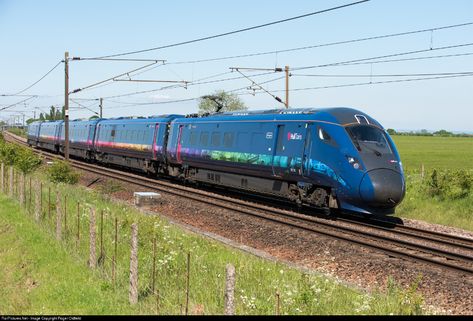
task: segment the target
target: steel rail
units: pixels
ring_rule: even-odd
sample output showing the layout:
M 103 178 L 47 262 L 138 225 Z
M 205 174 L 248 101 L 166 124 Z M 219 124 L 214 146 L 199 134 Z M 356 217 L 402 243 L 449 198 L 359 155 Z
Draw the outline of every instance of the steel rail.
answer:
M 75 160 L 71 160 L 73 166 L 80 169 L 148 188 L 190 199 L 234 211 L 286 225 L 341 240 L 350 242 L 381 251 L 390 255 L 445 267 L 456 271 L 473 275 L 473 268 L 436 260 L 436 259 L 418 255 L 406 253 L 402 250 L 396 250 L 375 242 L 381 241 L 388 242 L 412 250 L 440 256 L 449 259 L 465 261 L 473 264 L 473 257 L 461 254 L 449 252 L 431 247 L 378 234 L 344 226 L 338 226 L 332 223 L 319 221 L 314 218 L 290 212 L 240 200 L 224 196 L 149 178 L 100 166 L 83 163 Z M 40 152 L 50 158 L 62 158 L 61 156 L 47 152 Z M 306 224 L 316 224 L 332 230 L 340 230 L 330 232 L 324 229 L 314 227 Z M 13 136 L 9 133 L 8 135 L 18 142 L 26 145 L 24 140 Z M 270 212 L 281 216 L 270 215 L 256 212 L 255 210 Z M 370 241 L 355 239 L 352 237 L 358 237 L 361 235 Z M 370 227 L 378 227 L 368 224 L 363 225 Z M 390 229 L 383 228 L 391 233 Z M 439 242 L 435 238 L 433 242 Z

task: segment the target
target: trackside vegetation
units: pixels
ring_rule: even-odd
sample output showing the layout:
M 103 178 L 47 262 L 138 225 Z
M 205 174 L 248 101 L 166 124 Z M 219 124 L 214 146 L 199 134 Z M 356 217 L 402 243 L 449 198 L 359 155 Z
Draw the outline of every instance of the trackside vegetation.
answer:
M 433 223 L 456 227 L 473 231 L 473 137 L 412 136 L 402 136 L 394 135 L 393 137 L 405 169 L 407 192 L 403 201 L 396 209 L 396 216 L 421 220 Z
M 423 314 L 423 299 L 417 290 L 418 282 L 405 290 L 389 279 L 387 291 L 364 292 L 344 285 L 339 280 L 290 268 L 285 265 L 256 257 L 187 231 L 158 216 L 144 214 L 131 207 L 112 201 L 101 193 L 78 186 L 51 182 L 43 167 L 25 179 L 32 178 L 32 191 L 27 188 L 25 202 L 20 208 L 17 193 L 11 200 L 0 194 L 0 227 L 0 269 L 5 272 L 0 275 L 0 314 L 184 314 L 187 308 L 189 314 L 224 314 L 225 266 L 230 263 L 236 267 L 235 308 L 236 314 L 403 314 Z M 128 302 L 130 258 L 131 223 L 137 223 L 139 228 L 138 259 L 139 280 L 138 287 L 139 300 L 135 306 Z M 96 245 L 97 259 L 96 268 L 89 268 L 89 235 L 92 209 L 95 210 L 97 241 Z M 38 221 L 35 221 L 34 206 L 38 192 L 41 192 L 42 206 Z M 62 232 L 57 240 L 56 204 L 62 212 L 61 224 Z M 154 263 L 156 268 L 154 290 L 152 272 Z M 189 287 L 188 305 L 186 298 L 187 283 Z M 156 242 L 156 256 L 153 258 L 154 242 Z M 38 180 L 42 182 L 41 188 L 36 187 Z M 190 269 L 187 277 L 188 256 Z M 59 203 L 55 198 L 59 190 Z

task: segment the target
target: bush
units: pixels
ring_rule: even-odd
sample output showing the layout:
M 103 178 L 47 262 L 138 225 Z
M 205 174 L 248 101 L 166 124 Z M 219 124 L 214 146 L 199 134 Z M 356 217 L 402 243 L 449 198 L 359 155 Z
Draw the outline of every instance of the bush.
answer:
M 27 148 L 12 144 L 0 141 L 0 161 L 4 163 L 8 166 L 13 166 L 21 171 L 26 174 L 34 171 L 40 166 L 41 162 L 41 158 L 36 155 L 35 153 Z
M 424 180 L 424 189 L 428 196 L 451 200 L 466 198 L 471 192 L 473 185 L 473 174 L 467 170 L 442 170 L 442 171 L 434 169 L 430 175 Z
M 48 169 L 48 176 L 51 182 L 58 183 L 76 184 L 79 179 L 79 174 L 75 172 L 72 168 L 67 162 L 61 161 L 55 161 Z

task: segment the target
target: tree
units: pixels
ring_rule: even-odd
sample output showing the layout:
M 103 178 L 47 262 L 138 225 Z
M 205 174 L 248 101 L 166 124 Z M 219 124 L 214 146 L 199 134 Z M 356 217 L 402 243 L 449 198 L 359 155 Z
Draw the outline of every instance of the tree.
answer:
M 440 130 L 435 132 L 432 134 L 436 136 L 449 137 L 454 136 L 452 132 L 447 131 L 443 129 Z
M 387 129 L 388 134 L 391 135 L 396 135 L 397 133 L 394 129 L 388 128 L 390 129 Z
M 204 96 L 200 98 L 199 105 L 199 114 L 230 111 L 241 110 L 246 110 L 248 109 L 237 95 L 233 93 L 228 93 L 223 90 L 217 90 L 211 95 Z

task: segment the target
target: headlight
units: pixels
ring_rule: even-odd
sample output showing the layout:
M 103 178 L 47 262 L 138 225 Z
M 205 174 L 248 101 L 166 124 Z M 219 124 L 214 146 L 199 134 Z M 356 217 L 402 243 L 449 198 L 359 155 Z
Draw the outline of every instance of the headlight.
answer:
M 361 170 L 363 170 L 363 168 L 359 161 L 354 157 L 348 156 L 346 156 L 348 162 L 352 165 L 354 169 Z

